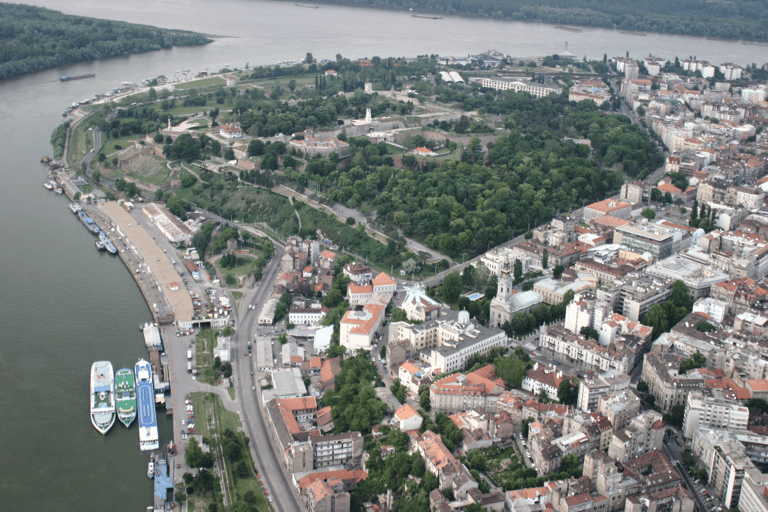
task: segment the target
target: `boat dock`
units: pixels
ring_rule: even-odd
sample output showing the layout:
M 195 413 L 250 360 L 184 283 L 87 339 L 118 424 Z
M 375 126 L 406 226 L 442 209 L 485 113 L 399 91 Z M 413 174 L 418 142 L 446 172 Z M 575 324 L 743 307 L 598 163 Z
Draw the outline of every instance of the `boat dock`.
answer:
M 173 459 L 168 460 L 166 454 L 162 453 L 156 457 L 154 483 L 154 510 L 165 510 L 166 502 L 173 502 L 173 497 L 169 497 L 169 493 L 173 492 L 174 486 L 175 468 L 173 464 Z
M 132 215 L 114 201 L 100 204 L 100 208 L 121 239 L 119 254 L 137 281 L 158 325 L 191 321 L 195 313 L 190 296 L 186 288 L 178 287 L 179 274 L 169 259 L 152 237 L 137 221 Z

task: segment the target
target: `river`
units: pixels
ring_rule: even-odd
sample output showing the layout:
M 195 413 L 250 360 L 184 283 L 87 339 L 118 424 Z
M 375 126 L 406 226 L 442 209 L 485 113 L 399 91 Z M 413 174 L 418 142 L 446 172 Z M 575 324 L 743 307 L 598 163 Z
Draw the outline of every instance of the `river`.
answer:
M 0 488 L 3 510 L 142 510 L 151 503 L 151 485 L 145 474 L 147 457 L 139 452 L 136 425 L 127 430 L 118 423 L 105 438 L 91 426 L 88 415 L 88 384 L 90 365 L 94 360 L 109 359 L 117 369 L 147 355 L 138 325 L 150 318 L 149 310 L 128 271 L 118 259 L 95 251 L 92 237 L 68 210 L 66 198 L 45 191 L 40 157 L 51 154 L 49 135 L 62 120 L 60 113 L 72 103 L 112 89 L 124 81 L 136 81 L 162 74 L 172 76 L 176 70 L 250 66 L 302 59 L 308 51 L 317 58 L 391 56 L 411 56 L 434 53 L 458 56 L 494 49 L 517 57 L 540 56 L 564 51 L 566 40 L 571 53 L 592 58 L 615 55 L 681 57 L 692 55 L 717 63 L 728 61 L 743 65 L 767 60 L 764 47 L 669 35 L 626 36 L 610 30 L 588 29 L 577 33 L 558 30 L 549 25 L 448 17 L 441 20 L 413 18 L 407 13 L 328 6 L 308 10 L 288 3 L 253 0 L 132 1 L 119 3 L 90 0 L 49 0 L 30 3 L 69 13 L 224 35 L 205 47 L 180 48 L 56 69 L 0 83 L 0 139 L 4 147 L 0 161 L 0 207 L 3 214 L 0 249 L 0 282 L 4 291 L 0 319 L 0 387 L 5 391 L 0 406 L 0 438 L 3 442 Z M 58 76 L 96 73 L 96 78 L 59 84 Z M 169 440 L 170 424 L 160 413 L 161 443 Z

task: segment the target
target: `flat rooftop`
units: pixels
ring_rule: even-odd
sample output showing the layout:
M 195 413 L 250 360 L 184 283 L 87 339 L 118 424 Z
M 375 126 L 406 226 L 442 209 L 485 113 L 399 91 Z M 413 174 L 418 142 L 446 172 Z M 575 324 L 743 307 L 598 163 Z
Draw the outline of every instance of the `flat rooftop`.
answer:
M 191 297 L 185 287 L 179 287 L 175 290 L 170 289 L 170 284 L 179 281 L 179 275 L 168 257 L 152 237 L 128 212 L 115 202 L 106 202 L 99 207 L 110 217 L 112 221 L 130 240 L 140 253 L 156 278 L 173 311 L 176 322 L 189 321 L 193 319 L 194 313 Z M 135 269 L 130 269 L 132 273 Z

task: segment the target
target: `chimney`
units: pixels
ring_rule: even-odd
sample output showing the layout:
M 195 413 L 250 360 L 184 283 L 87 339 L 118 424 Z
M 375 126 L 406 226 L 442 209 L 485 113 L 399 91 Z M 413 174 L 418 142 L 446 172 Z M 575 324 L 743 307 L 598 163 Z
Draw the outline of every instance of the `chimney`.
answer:
M 562 372 L 560 371 L 557 372 L 557 377 L 558 379 L 562 377 Z
M 537 370 L 538 368 L 538 363 L 535 363 L 534 366 L 533 370 Z

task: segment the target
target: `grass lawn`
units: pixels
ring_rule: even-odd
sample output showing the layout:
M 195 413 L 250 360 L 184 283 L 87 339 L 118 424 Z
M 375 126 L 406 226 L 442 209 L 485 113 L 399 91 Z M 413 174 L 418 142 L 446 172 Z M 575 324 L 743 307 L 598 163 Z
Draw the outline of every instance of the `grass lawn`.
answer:
M 432 157 L 432 159 L 440 162 L 449 161 L 460 161 L 461 157 L 461 151 L 452 151 L 454 152 L 449 152 L 441 154 L 435 157 Z
M 109 159 L 113 158 L 113 153 L 115 153 L 132 146 L 137 139 L 142 138 L 140 135 L 132 135 L 114 139 L 105 140 L 102 137 L 102 150 Z M 116 148 L 115 146 L 120 146 L 120 148 Z
M 213 370 L 213 351 L 216 341 L 215 331 L 211 330 L 204 330 L 196 337 L 196 366 L 198 370 L 197 379 L 202 382 L 214 385 L 218 373 Z
M 243 294 L 242 292 L 232 292 L 233 298 L 237 301 L 238 301 L 242 298 Z
M 201 87 L 208 87 L 222 85 L 226 84 L 226 80 L 222 78 L 218 77 L 213 77 L 209 78 L 197 80 L 181 83 L 174 86 L 175 90 L 186 90 Z
M 220 264 L 220 259 L 216 263 L 217 268 L 224 274 L 231 274 L 235 276 L 239 276 L 246 275 L 254 270 L 256 262 L 252 257 L 245 255 L 237 255 L 237 264 L 235 267 L 227 268 L 223 268 Z
M 92 187 L 89 185 L 83 185 L 79 187 L 79 189 L 83 195 L 89 194 L 93 191 L 93 187 Z
M 214 454 L 223 453 L 220 445 L 223 433 L 229 429 L 236 434 L 240 441 L 243 455 L 240 460 L 245 462 L 249 469 L 254 468 L 254 462 L 246 445 L 244 434 L 238 433 L 241 423 L 238 414 L 225 409 L 219 396 L 212 393 L 193 393 L 192 398 L 196 418 L 198 433 L 217 445 L 211 447 Z M 218 463 L 225 467 L 231 484 L 230 495 L 234 497 L 238 494 L 242 497 L 249 491 L 253 491 L 256 498 L 256 506 L 259 511 L 267 511 L 271 509 L 255 474 L 251 469 L 247 478 L 240 478 L 233 474 L 233 470 L 239 465 L 240 461 L 232 463 L 228 460 L 219 459 Z M 206 508 L 212 500 L 209 496 L 208 499 L 199 500 L 201 504 L 205 502 Z M 214 415 L 218 421 L 218 432 L 214 432 Z M 208 510 L 199 507 L 195 510 Z
M 166 161 L 158 157 L 152 155 L 150 156 L 143 156 L 123 167 L 126 174 L 142 182 L 149 183 L 158 186 L 162 186 L 168 182 L 172 171 L 168 167 Z

